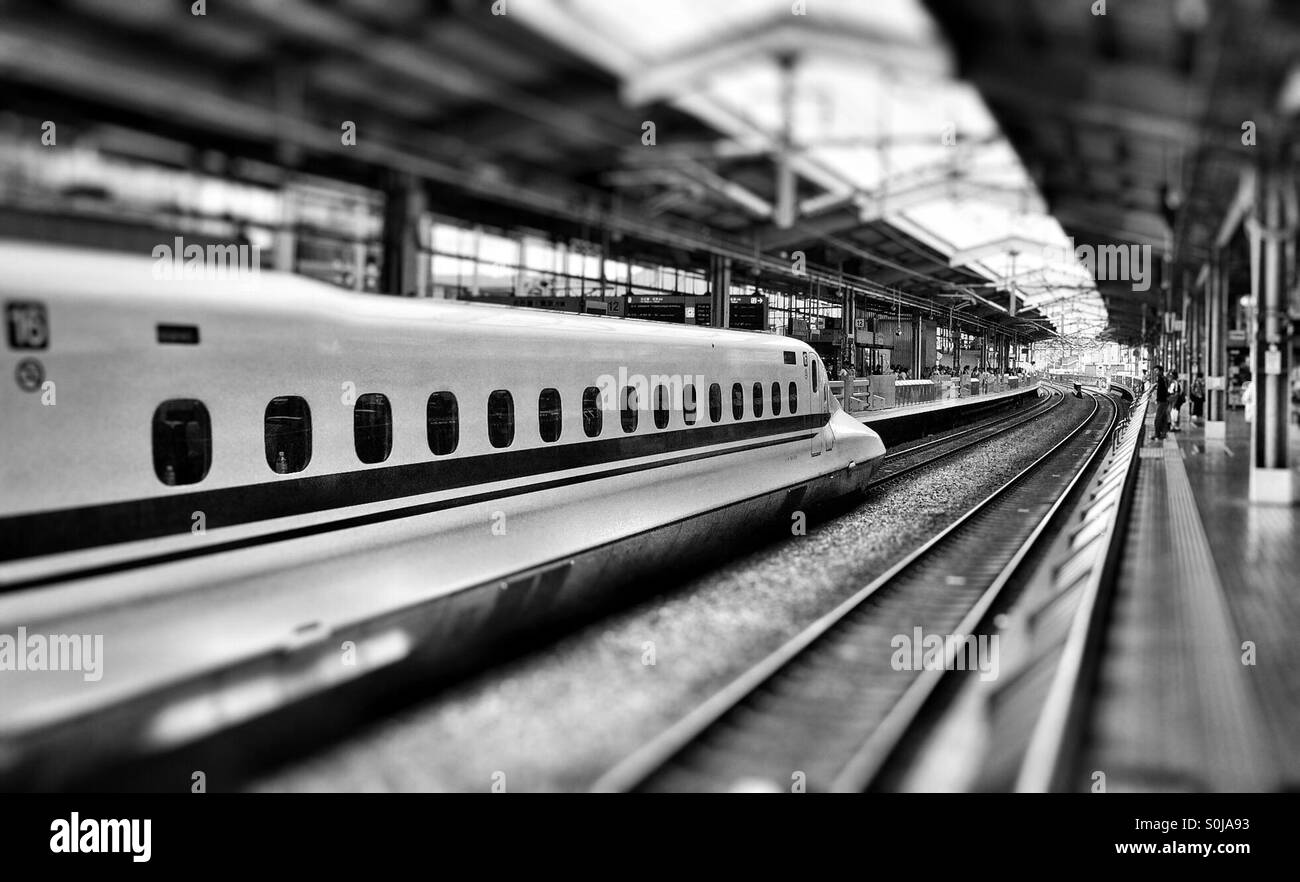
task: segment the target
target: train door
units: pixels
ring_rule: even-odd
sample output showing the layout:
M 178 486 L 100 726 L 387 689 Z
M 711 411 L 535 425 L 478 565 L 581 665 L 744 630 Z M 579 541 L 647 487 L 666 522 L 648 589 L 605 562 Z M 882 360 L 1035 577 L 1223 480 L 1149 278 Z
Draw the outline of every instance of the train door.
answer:
M 815 353 L 808 356 L 811 366 L 811 392 L 812 412 L 817 413 L 829 413 L 832 399 L 829 393 L 828 378 L 819 357 Z M 833 450 L 835 435 L 829 420 L 811 440 L 810 451 L 811 456 L 815 457 Z

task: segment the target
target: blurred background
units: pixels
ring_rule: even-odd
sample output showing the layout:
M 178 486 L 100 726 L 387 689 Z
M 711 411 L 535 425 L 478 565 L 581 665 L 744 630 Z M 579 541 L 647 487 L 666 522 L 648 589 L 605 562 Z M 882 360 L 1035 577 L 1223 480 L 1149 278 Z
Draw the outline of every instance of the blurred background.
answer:
M 1274 653 L 1260 675 L 1272 736 L 1284 743 L 1300 708 L 1289 623 L 1295 619 L 1292 521 L 1225 503 L 1266 465 L 1257 437 L 1300 414 L 1295 168 L 1300 102 L 1300 2 L 1279 0 L 0 0 L 0 237 L 138 254 L 143 260 L 170 243 L 256 246 L 261 269 L 297 273 L 364 296 L 451 299 L 569 312 L 792 335 L 817 349 L 849 411 L 917 403 L 919 395 L 995 393 L 1047 369 L 1074 380 L 1121 378 L 1129 398 L 1151 364 L 1207 372 L 1211 420 L 1226 432 L 1222 407 L 1241 408 L 1252 369 L 1274 393 L 1289 379 L 1291 395 L 1259 393 L 1254 430 L 1234 417 L 1235 459 L 1209 457 L 1206 440 L 1133 455 L 1147 470 L 1211 462 L 1201 498 L 1235 607 L 1211 609 L 1221 629 L 1237 613 Z M 1133 701 L 1113 716 L 1119 755 L 1140 742 L 1160 775 L 1167 755 L 1217 774 L 1215 749 L 1177 754 L 1178 733 L 1198 735 L 1195 704 L 1204 636 L 1170 602 L 1146 610 L 1134 677 Z M 816 560 L 861 561 L 880 536 L 932 536 L 939 526 L 920 517 L 934 499 L 967 511 L 976 481 L 1010 468 L 1015 444 L 998 442 L 999 460 L 954 461 L 952 474 L 823 534 L 825 544 L 766 569 L 769 599 L 821 573 L 832 588 L 858 577 L 813 567 Z M 557 690 L 489 684 L 477 718 L 450 713 L 462 750 L 483 755 L 538 722 L 593 719 L 612 704 L 565 670 Z M 357 751 L 341 782 L 330 759 L 268 787 L 440 785 L 430 757 L 469 767 L 417 722 L 399 741 Z M 1185 597 L 1188 574 L 1209 575 L 1208 552 L 1170 570 L 1173 544 L 1127 538 L 1141 597 Z M 738 619 L 763 617 L 743 570 L 725 575 L 736 602 L 699 630 L 712 672 L 718 634 L 754 649 Z M 624 699 L 649 708 L 656 693 L 612 679 Z M 1185 656 L 1157 656 L 1162 637 L 1186 632 Z M 501 712 L 510 700 L 536 699 L 538 712 Z M 1195 787 L 1201 780 L 1168 776 L 1150 787 Z M 955 388 L 963 364 L 985 380 Z M 1296 755 L 1282 746 L 1288 783 L 1295 781 Z M 1261 346 L 1286 354 L 1267 371 Z M 381 753 L 408 760 L 376 773 Z M 582 672 L 614 668 L 599 655 Z M 850 380 L 884 373 L 899 383 Z
M 796 335 L 816 345 L 831 366 L 866 373 L 883 360 L 879 338 L 917 315 L 938 328 L 930 368 L 991 334 L 1005 335 L 1010 361 L 1091 359 L 1133 366 L 1178 311 L 1179 285 L 1204 265 L 1242 184 L 1241 176 L 1291 124 L 1300 18 L 1294 4 L 1261 0 L 870 0 L 717 0 L 503 0 L 6 0 L 0 4 L 0 235 L 147 253 L 172 238 L 257 244 L 264 268 L 286 269 L 358 291 L 469 299 L 709 325 L 725 288 L 728 326 Z M 1073 258 L 1081 246 L 1150 249 L 1150 287 L 1101 278 Z M 1241 237 L 1222 252 L 1231 273 L 1249 274 L 1248 248 Z M 1244 307 L 1233 304 L 1233 328 L 1244 328 Z

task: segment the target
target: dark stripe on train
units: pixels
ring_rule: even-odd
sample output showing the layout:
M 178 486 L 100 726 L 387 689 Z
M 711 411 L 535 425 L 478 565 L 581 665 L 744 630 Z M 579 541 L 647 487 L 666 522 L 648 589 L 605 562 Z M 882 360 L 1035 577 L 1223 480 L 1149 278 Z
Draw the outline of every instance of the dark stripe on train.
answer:
M 717 444 L 820 428 L 830 419 L 828 413 L 755 421 L 430 461 L 234 487 L 0 518 L 0 562 L 189 532 L 193 512 L 203 511 L 208 529 L 246 524 L 280 517 L 302 515 L 512 479 L 522 479 L 570 469 L 597 466 L 646 456 L 669 454 Z M 492 499 L 782 443 L 778 440 L 528 486 L 472 495 L 277 533 L 271 538 L 259 537 L 162 556 L 166 560 L 303 535 L 399 518 Z M 51 581 L 43 578 L 0 587 L 2 592 Z
M 805 434 L 790 438 L 783 438 L 648 463 L 491 491 L 335 520 L 214 544 L 198 545 L 194 548 L 54 573 L 0 586 L 0 594 L 38 587 L 64 581 L 97 577 L 139 568 L 164 564 L 207 555 L 249 548 L 267 544 L 411 517 L 459 507 L 568 486 L 735 453 L 811 440 L 816 434 Z

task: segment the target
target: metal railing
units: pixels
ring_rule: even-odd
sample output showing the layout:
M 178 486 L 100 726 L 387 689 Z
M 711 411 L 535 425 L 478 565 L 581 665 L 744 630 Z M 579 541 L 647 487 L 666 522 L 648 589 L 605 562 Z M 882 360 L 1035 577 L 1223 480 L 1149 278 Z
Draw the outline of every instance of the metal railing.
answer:
M 1079 748 L 1080 723 L 1085 713 L 1086 683 L 1093 675 L 1102 649 L 1099 632 L 1121 548 L 1115 537 L 1125 521 L 1133 493 L 1142 441 L 1147 400 L 1142 398 L 1112 432 L 1110 455 L 1094 478 L 1080 517 L 1069 529 L 1071 556 L 1053 563 L 1051 571 L 1051 590 L 1044 592 L 1038 608 L 1020 611 L 1016 625 L 1032 648 L 1027 663 L 1033 665 L 1048 657 L 1060 659 L 1051 676 L 1045 701 L 1033 727 L 1016 776 L 1015 788 L 1020 791 L 1041 792 L 1066 789 L 1071 765 Z M 1052 614 L 1066 591 L 1078 591 L 1077 613 L 1064 622 Z M 1014 683 L 1021 679 L 1017 673 L 1007 682 Z
M 1035 379 L 1015 376 L 991 378 L 986 385 L 980 378 L 962 377 L 944 377 L 932 380 L 896 380 L 891 374 L 852 379 L 849 399 L 844 398 L 844 381 L 829 381 L 830 391 L 849 412 L 876 411 L 940 400 L 962 398 L 1032 387 Z

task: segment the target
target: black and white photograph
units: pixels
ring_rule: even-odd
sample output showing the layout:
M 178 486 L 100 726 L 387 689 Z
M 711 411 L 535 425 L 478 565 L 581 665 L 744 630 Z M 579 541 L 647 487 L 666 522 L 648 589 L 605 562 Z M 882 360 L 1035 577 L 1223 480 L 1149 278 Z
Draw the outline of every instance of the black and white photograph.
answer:
M 638 811 L 624 794 L 720 795 L 718 806 L 688 803 L 700 823 L 840 794 L 821 811 L 923 815 L 1016 813 L 1045 824 L 1043 793 L 1082 819 L 1059 832 L 1074 856 L 1193 855 L 1224 869 L 1263 851 L 1264 807 L 1300 790 L 1300 337 L 1300 5 L 1288 0 L 0 0 L 0 801 L 39 816 L 28 846 L 49 858 L 112 851 L 119 867 L 162 857 L 178 812 L 291 814 L 284 799 L 365 794 L 371 820 L 423 811 L 398 793 L 489 820 L 508 794 L 550 795 L 575 812 Z

